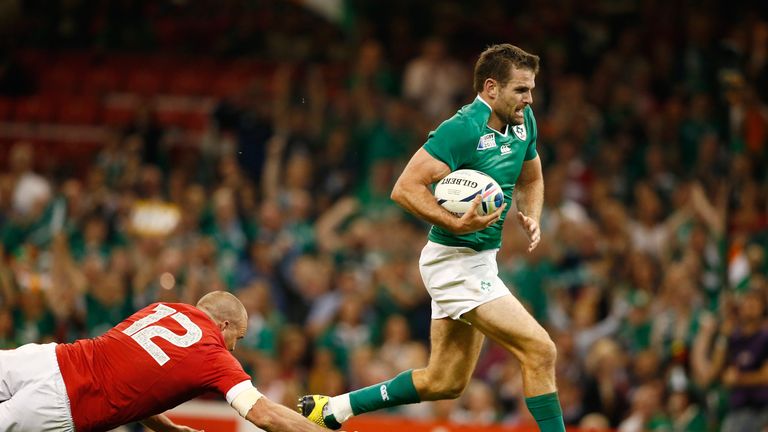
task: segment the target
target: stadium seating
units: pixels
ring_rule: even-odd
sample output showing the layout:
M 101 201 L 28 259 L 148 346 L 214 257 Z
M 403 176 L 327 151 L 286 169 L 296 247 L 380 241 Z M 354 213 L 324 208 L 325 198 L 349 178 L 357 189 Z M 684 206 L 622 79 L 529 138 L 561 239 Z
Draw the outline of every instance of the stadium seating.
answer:
M 273 70 L 272 65 L 241 60 L 236 62 L 222 61 L 212 58 L 194 58 L 131 54 L 99 55 L 89 52 L 54 53 L 30 50 L 19 53 L 18 58 L 36 79 L 36 94 L 18 98 L 6 97 L 0 98 L 0 116 L 5 127 L 0 128 L 0 142 L 12 143 L 20 139 L 30 140 L 44 146 L 48 143 L 63 144 L 52 148 L 65 149 L 59 153 L 78 154 L 97 151 L 99 146 L 98 137 L 105 133 L 107 128 L 123 128 L 132 121 L 139 107 L 146 104 L 152 107 L 157 121 L 162 127 L 179 129 L 192 139 L 209 127 L 210 112 L 219 98 L 237 96 L 257 77 L 267 77 Z

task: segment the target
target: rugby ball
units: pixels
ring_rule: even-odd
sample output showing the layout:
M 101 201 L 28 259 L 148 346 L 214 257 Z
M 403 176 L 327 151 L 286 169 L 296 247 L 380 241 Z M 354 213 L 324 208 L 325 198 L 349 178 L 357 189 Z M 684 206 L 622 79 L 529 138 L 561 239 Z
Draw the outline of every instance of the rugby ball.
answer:
M 482 172 L 469 169 L 461 169 L 450 173 L 436 184 L 434 194 L 439 205 L 457 216 L 461 216 L 469 209 L 472 199 L 479 194 L 483 198 L 477 209 L 477 214 L 484 215 L 491 213 L 503 205 L 504 199 L 503 190 L 493 178 Z

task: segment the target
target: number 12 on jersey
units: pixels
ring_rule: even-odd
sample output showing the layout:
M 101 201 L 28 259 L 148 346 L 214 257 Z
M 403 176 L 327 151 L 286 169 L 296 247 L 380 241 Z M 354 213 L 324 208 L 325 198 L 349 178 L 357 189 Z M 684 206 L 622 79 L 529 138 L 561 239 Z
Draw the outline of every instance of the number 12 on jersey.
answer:
M 184 314 L 168 306 L 159 303 L 155 308 L 153 313 L 143 318 L 136 321 L 122 332 L 130 337 L 152 356 L 161 367 L 171 359 L 159 346 L 152 341 L 152 338 L 159 337 L 178 347 L 185 348 L 194 344 L 202 338 L 202 330 L 195 324 Z M 168 316 L 188 331 L 183 335 L 179 335 L 168 329 L 159 325 L 151 325 Z

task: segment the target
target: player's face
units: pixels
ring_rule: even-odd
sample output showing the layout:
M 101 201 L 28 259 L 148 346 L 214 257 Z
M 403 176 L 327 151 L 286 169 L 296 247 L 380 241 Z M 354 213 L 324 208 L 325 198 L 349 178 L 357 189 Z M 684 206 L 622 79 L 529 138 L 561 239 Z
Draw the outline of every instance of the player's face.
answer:
M 516 125 L 524 124 L 524 108 L 533 103 L 532 92 L 535 86 L 535 75 L 532 70 L 526 69 L 517 69 L 511 66 L 511 72 L 509 81 L 504 86 L 500 87 L 498 95 L 495 101 L 494 112 L 505 124 Z
M 245 336 L 247 329 L 247 320 L 243 319 L 240 324 L 227 321 L 225 321 L 226 324 L 222 330 L 222 332 L 225 342 L 226 346 L 229 351 L 234 351 L 238 340 L 243 338 Z

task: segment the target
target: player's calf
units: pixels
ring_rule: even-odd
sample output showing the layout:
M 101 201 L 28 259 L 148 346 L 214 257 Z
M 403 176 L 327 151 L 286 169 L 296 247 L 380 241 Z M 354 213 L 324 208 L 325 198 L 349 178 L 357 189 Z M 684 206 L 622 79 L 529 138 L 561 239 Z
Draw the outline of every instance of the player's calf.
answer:
M 452 376 L 445 371 L 435 367 L 427 367 L 427 368 L 413 371 L 413 377 L 414 385 L 420 396 L 422 401 L 431 401 L 449 399 L 456 399 L 461 396 L 469 381 L 470 375 L 459 377 Z

